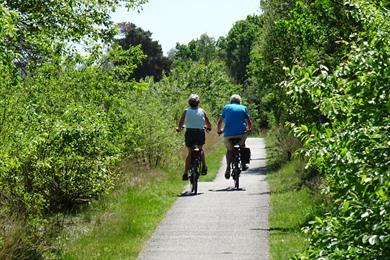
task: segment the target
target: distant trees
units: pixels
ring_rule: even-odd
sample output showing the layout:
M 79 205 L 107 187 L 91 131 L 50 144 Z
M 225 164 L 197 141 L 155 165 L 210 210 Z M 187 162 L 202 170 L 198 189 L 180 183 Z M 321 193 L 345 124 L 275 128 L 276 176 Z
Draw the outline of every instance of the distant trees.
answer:
M 202 61 L 206 64 L 213 60 L 217 59 L 221 50 L 218 45 L 218 43 L 214 38 L 209 36 L 206 34 L 202 34 L 199 39 L 195 39 L 190 41 L 187 45 L 185 44 L 177 44 L 176 49 L 174 53 L 174 59 L 182 61 L 188 60 L 197 61 Z
M 120 45 L 122 49 L 127 50 L 131 47 L 139 45 L 146 57 L 139 67 L 135 69 L 135 70 L 131 76 L 138 80 L 146 77 L 147 76 L 153 76 L 158 82 L 162 77 L 164 72 L 169 72 L 170 68 L 170 62 L 168 58 L 163 55 L 162 49 L 158 41 L 153 41 L 151 37 L 151 32 L 145 31 L 134 24 L 130 23 L 119 23 L 120 33 L 120 37 L 114 40 L 114 42 Z M 117 61 L 115 65 L 120 65 Z

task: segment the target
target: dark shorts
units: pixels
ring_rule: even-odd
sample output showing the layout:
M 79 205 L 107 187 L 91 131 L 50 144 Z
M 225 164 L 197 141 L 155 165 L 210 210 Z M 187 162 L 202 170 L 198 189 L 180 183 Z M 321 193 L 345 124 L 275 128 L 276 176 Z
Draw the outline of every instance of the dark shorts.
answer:
M 244 145 L 247 138 L 247 134 L 245 133 L 241 135 L 240 135 L 225 137 L 224 138 L 224 143 L 226 147 L 229 151 L 232 151 L 233 149 L 233 144 L 231 140 L 232 139 L 239 139 L 241 140 L 237 143 L 241 146 L 243 146 Z
M 204 129 L 194 129 L 188 128 L 190 129 L 186 129 L 185 136 L 185 143 L 187 147 L 191 147 L 195 145 L 196 144 L 200 145 L 204 145 L 205 143 L 205 133 Z

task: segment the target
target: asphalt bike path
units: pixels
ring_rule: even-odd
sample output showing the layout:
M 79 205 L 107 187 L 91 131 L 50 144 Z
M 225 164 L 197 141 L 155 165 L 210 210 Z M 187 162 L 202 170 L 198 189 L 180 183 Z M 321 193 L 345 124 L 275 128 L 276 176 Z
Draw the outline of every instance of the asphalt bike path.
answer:
M 240 178 L 240 189 L 235 191 L 233 178 L 226 180 L 224 176 L 226 165 L 224 157 L 216 178 L 213 182 L 199 182 L 198 189 L 198 195 L 189 195 L 190 189 L 188 185 L 167 214 L 143 249 L 139 256 L 139 260 L 193 260 L 200 259 L 204 260 L 229 259 L 249 259 L 258 260 L 269 259 L 268 240 L 269 227 L 268 223 L 269 203 L 269 190 L 265 178 L 265 160 L 266 156 L 264 140 L 260 138 L 248 138 L 246 144 L 251 150 L 251 160 L 248 170 L 241 173 Z

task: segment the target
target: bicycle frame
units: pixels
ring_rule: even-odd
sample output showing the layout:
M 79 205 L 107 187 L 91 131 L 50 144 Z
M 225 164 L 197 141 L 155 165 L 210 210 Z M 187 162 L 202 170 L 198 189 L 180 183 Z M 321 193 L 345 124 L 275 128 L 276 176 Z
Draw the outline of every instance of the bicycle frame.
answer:
M 240 145 L 237 143 L 241 140 L 239 139 L 233 139 L 231 140 L 233 144 L 233 145 L 231 166 L 232 171 L 232 175 L 236 189 L 239 189 L 239 179 L 241 171 L 241 167 L 240 169 L 241 164 L 241 160 Z
M 191 163 L 189 171 L 190 174 L 189 178 L 191 189 L 191 193 L 192 191 L 195 195 L 197 194 L 198 184 L 198 180 L 200 175 L 201 163 L 201 154 L 202 150 L 196 145 L 192 148 L 191 159 Z

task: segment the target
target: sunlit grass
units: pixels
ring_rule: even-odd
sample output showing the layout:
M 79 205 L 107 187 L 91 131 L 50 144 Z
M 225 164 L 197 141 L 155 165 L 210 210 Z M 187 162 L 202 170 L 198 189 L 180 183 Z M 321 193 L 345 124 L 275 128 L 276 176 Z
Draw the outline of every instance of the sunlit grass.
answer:
M 213 147 L 213 150 L 210 154 L 206 149 L 206 162 L 208 169 L 208 173 L 206 176 L 202 176 L 200 177 L 200 181 L 210 181 L 214 180 L 219 169 L 221 165 L 221 161 L 222 161 L 225 155 L 226 149 L 222 142 Z
M 83 226 L 87 232 L 79 234 L 79 238 L 73 240 L 63 256 L 63 259 L 135 259 L 140 251 L 145 240 L 149 238 L 156 226 L 162 219 L 166 211 L 175 200 L 183 185 L 181 181 L 177 178 L 169 178 L 166 180 L 148 184 L 143 187 L 135 187 L 108 199 L 104 203 L 110 204 L 102 211 L 95 212 L 92 221 Z
M 269 217 L 270 229 L 270 247 L 272 259 L 288 259 L 295 254 L 300 252 L 305 248 L 306 244 L 305 237 L 301 229 L 308 219 L 312 218 L 316 210 L 316 203 L 310 191 L 306 187 L 302 187 L 300 177 L 296 174 L 294 166 L 297 163 L 293 161 L 285 165 L 278 171 L 267 176 L 267 180 L 271 191 L 271 208 Z
M 313 192 L 307 187 L 302 179 L 304 175 L 304 170 L 300 161 L 294 160 L 284 163 L 278 160 L 277 156 L 272 149 L 267 150 L 270 167 L 268 168 L 267 177 L 267 181 L 269 185 L 271 193 L 271 200 L 269 220 L 270 230 L 270 251 L 272 259 L 279 260 L 289 259 L 298 253 L 303 251 L 307 247 L 307 243 L 305 235 L 301 229 L 309 221 L 320 211 L 320 205 L 318 195 Z M 268 148 L 273 145 L 272 140 L 268 139 L 267 144 Z

